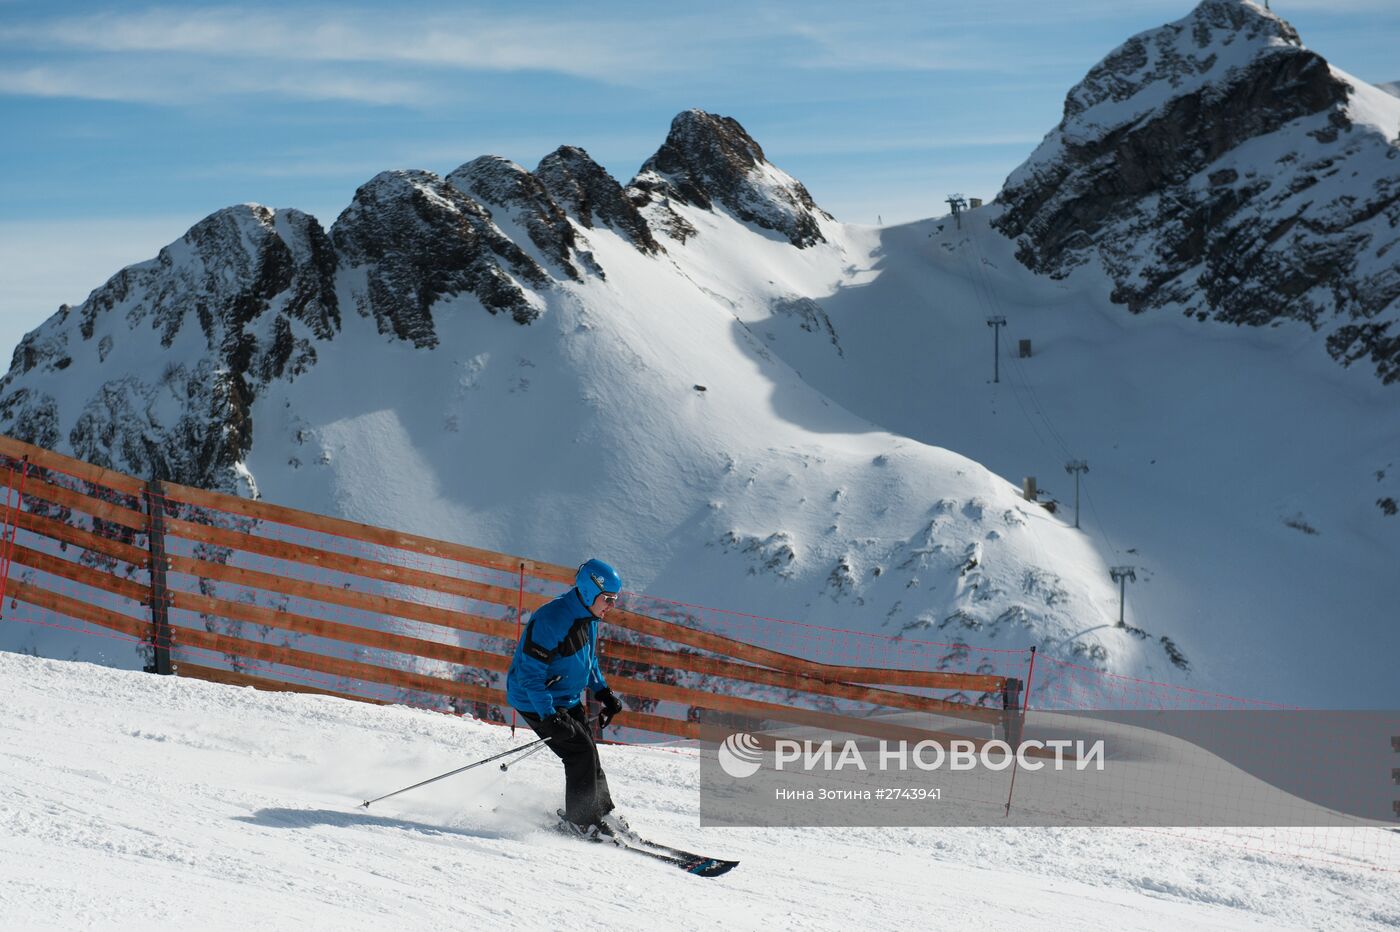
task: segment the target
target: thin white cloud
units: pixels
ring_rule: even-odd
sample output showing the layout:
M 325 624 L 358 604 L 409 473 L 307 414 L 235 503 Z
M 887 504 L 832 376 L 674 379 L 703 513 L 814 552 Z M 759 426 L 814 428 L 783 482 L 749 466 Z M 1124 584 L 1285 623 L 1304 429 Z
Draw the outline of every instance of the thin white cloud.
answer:
M 91 73 L 65 76 L 71 61 L 31 74 L 10 69 L 0 90 L 13 94 L 65 95 L 158 102 L 183 101 L 209 94 L 265 90 L 291 97 L 414 104 L 451 95 L 462 83 L 448 72 L 544 72 L 651 90 L 678 81 L 723 85 L 782 68 L 841 71 L 1018 71 L 1079 61 L 1053 48 L 1023 48 L 1009 57 L 998 35 L 967 22 L 946 29 L 943 17 L 960 15 L 955 7 L 911 13 L 907 6 L 877 7 L 854 16 L 845 5 L 777 3 L 755 8 L 734 3 L 698 12 L 659 11 L 641 17 L 602 10 L 509 13 L 477 8 L 450 15 L 407 7 L 249 10 L 230 6 L 191 10 L 170 7 L 72 16 L 0 25 L 0 45 L 32 55 L 47 52 L 106 68 L 114 61 L 146 71 L 142 80 L 124 79 L 119 68 L 110 87 Z M 241 78 L 237 72 L 264 73 L 269 64 L 290 70 L 285 80 Z M 320 66 L 311 79 L 297 69 Z
M 601 78 L 621 72 L 665 68 L 667 59 L 656 43 L 638 44 L 623 33 L 591 20 L 564 21 L 524 16 L 504 17 L 476 11 L 461 16 L 421 15 L 388 6 L 379 14 L 362 11 L 322 11 L 252 12 L 231 7 L 196 10 L 162 9 L 61 18 L 0 28 L 0 43 L 37 48 L 113 53 L 177 53 L 229 59 L 267 59 L 287 61 L 366 62 L 487 71 L 539 70 Z
M 270 70 L 249 68 L 140 61 L 80 61 L 57 66 L 0 69 L 0 94 L 43 97 L 66 97 L 96 100 L 169 104 L 190 103 L 218 95 L 274 95 L 290 99 L 321 101 L 346 101 L 385 105 L 424 105 L 438 98 L 439 92 L 423 82 L 399 79 L 372 78 L 308 68 Z
M 995 58 L 968 47 L 967 43 L 954 38 L 935 39 L 918 36 L 906 36 L 893 41 L 889 35 L 880 36 L 870 35 L 870 23 L 828 23 L 795 23 L 790 27 L 793 35 L 811 44 L 815 53 L 803 58 L 796 63 L 807 69 L 916 71 L 969 70 L 1004 70 L 1005 66 Z

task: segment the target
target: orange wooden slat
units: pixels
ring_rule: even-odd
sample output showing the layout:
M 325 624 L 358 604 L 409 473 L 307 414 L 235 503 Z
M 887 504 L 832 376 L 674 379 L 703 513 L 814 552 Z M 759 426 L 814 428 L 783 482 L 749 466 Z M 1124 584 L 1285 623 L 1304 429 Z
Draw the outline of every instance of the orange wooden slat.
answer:
M 17 580 L 9 580 L 5 595 L 7 599 L 13 599 L 56 612 L 63 615 L 121 632 L 139 640 L 148 639 L 151 634 L 151 622 L 93 606 L 88 603 Z
M 149 562 L 148 551 L 67 524 L 54 518 L 21 511 L 11 514 L 12 524 L 36 534 L 87 550 L 116 558 L 134 566 L 145 568 Z
M 13 562 L 131 599 L 139 602 L 149 600 L 150 590 L 147 585 L 58 557 L 42 553 L 20 545 L 13 545 L 12 550 Z
M 65 473 L 102 486 L 131 494 L 140 494 L 145 488 L 144 481 L 113 470 L 103 468 L 0 434 L 0 453 L 15 459 L 29 458 L 30 462 L 41 467 Z
M 174 648 L 190 648 L 206 650 L 221 654 L 249 658 L 335 676 L 383 684 L 413 691 L 506 706 L 505 695 L 502 690 L 351 660 L 329 657 L 311 652 L 192 628 L 179 627 L 174 636 Z
M 689 739 L 697 739 L 701 737 L 701 725 L 696 722 L 681 720 L 628 709 L 620 713 L 615 720 L 615 726 L 631 728 L 656 734 L 660 734 Z
M 458 561 L 514 573 L 524 564 L 527 575 L 562 582 L 573 583 L 574 569 L 494 552 L 459 544 L 340 519 L 291 508 L 166 482 L 164 486 L 166 497 L 181 502 L 380 545 Z
M 147 516 L 141 512 L 123 507 L 88 495 L 74 491 L 31 475 L 24 482 L 24 499 L 37 498 L 140 531 L 147 530 Z
M 514 607 L 517 600 L 517 590 L 471 581 L 456 577 L 372 560 L 284 541 L 275 540 L 228 529 L 175 519 L 167 518 L 165 524 L 167 534 L 241 551 L 314 566 L 320 568 L 387 582 L 502 604 Z M 545 597 L 535 596 L 536 605 Z
M 359 609 L 373 613 L 466 630 L 482 630 L 482 616 L 448 610 L 401 599 L 364 593 L 329 585 L 298 580 L 181 556 L 170 556 L 168 560 L 170 571 L 205 579 L 219 580 L 258 589 Z
M 616 692 L 661 701 L 679 702 L 689 706 L 723 712 L 736 712 L 785 723 L 807 725 L 841 733 L 856 734 L 896 740 L 950 740 L 964 737 L 949 733 L 890 724 L 877 720 L 797 708 L 764 701 L 726 695 L 626 677 L 613 676 L 608 678 L 609 684 Z M 967 738 L 980 746 L 986 739 Z
M 1005 682 L 1005 677 L 974 674 L 954 674 L 931 671 L 896 670 L 825 664 L 807 660 L 726 637 L 621 609 L 608 612 L 607 622 L 657 637 L 790 673 L 800 674 L 837 682 L 910 686 L 938 689 L 968 689 L 978 692 L 1000 692 Z
M 265 691 L 326 695 L 337 698 L 379 705 L 392 705 L 391 701 L 340 692 L 315 686 L 214 668 L 183 661 L 177 664 L 176 672 L 178 676 L 198 679 L 227 685 L 248 686 Z
M 347 700 L 380 705 L 393 705 L 389 700 L 362 696 L 316 686 L 275 679 L 270 677 L 234 672 L 182 661 L 177 664 L 177 675 L 229 685 L 248 686 L 265 691 L 326 695 Z M 616 720 L 618 725 L 652 733 L 687 738 L 698 738 L 701 732 L 698 723 L 673 719 L 646 713 L 628 710 Z
M 174 590 L 170 594 L 172 607 L 179 609 L 252 623 L 329 639 L 482 669 L 506 672 L 510 663 L 509 656 L 321 619 L 265 607 Z
M 667 651 L 615 640 L 607 640 L 599 649 L 602 659 L 646 664 L 668 669 L 687 670 L 752 683 L 812 694 L 848 699 L 889 707 L 951 715 L 990 722 L 1001 721 L 1001 711 L 975 707 L 967 704 L 854 684 L 843 683 L 738 663 L 729 660 L 685 652 Z

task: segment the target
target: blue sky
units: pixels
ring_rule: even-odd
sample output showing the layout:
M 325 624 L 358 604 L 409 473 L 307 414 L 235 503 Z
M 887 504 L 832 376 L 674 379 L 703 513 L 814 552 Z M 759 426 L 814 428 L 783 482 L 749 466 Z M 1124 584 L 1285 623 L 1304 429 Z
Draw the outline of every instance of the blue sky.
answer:
M 1092 0 L 892 3 L 726 2 L 678 5 L 632 2 L 497 4 L 399 3 L 395 4 L 43 3 L 0 1 L 0 353 L 65 302 L 76 303 L 122 265 L 146 258 L 220 206 L 249 201 L 308 209 L 329 226 L 359 184 L 386 168 L 424 168 L 444 173 L 481 154 L 504 155 L 530 168 L 559 144 L 582 145 L 624 184 L 661 142 L 674 113 L 694 106 L 737 118 L 779 165 L 805 183 L 819 203 L 844 221 L 892 223 L 942 213 L 942 198 L 954 190 L 988 198 L 1059 118 L 1064 94 L 1103 55 L 1132 34 L 1188 14 L 1192 2 Z M 1278 0 L 1273 8 L 1295 24 L 1307 45 L 1365 81 L 1400 81 L 1400 4 L 1392 0 Z

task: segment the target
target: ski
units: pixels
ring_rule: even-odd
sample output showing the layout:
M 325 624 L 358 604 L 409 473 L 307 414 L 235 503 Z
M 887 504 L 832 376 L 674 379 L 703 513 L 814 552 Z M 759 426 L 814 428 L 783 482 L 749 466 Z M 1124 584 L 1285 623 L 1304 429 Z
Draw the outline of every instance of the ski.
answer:
M 620 843 L 617 847 L 670 864 L 697 876 L 714 877 L 722 875 L 733 869 L 740 862 L 733 860 L 724 860 L 697 854 L 639 839 L 636 844 Z
M 599 836 L 586 838 L 567 826 L 562 811 L 557 813 L 560 820 L 556 827 L 561 834 L 584 841 L 601 844 L 611 844 L 615 847 L 666 863 L 697 876 L 712 877 L 723 875 L 738 865 L 739 861 L 720 859 L 698 854 L 638 837 L 633 842 L 618 836 Z

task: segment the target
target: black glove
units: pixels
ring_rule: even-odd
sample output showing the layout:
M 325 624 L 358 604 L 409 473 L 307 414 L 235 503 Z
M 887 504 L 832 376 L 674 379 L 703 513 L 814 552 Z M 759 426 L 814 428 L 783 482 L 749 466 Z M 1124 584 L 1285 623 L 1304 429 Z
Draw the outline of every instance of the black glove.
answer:
M 615 716 L 623 710 L 623 704 L 610 689 L 606 687 L 594 693 L 594 699 L 602 705 L 598 723 L 598 727 L 600 731 L 608 726 Z
M 566 741 L 577 735 L 581 725 L 566 711 L 556 711 L 553 715 L 542 720 L 539 726 L 545 737 L 549 739 L 556 744 Z

